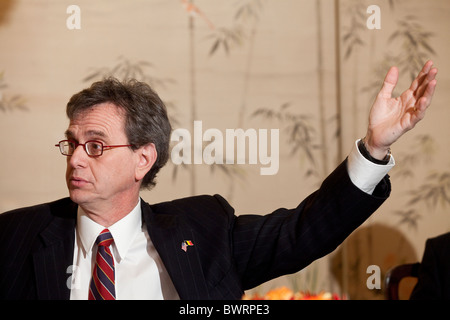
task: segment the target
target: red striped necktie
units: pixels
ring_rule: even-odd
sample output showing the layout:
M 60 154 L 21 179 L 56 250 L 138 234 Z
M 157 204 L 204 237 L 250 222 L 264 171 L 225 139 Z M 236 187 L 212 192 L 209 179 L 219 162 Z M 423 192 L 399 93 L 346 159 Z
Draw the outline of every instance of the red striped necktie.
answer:
M 114 260 L 109 247 L 113 241 L 112 236 L 108 229 L 104 229 L 97 238 L 96 243 L 98 247 L 96 258 L 96 263 L 94 268 L 89 291 L 89 300 L 115 300 L 115 275 Z

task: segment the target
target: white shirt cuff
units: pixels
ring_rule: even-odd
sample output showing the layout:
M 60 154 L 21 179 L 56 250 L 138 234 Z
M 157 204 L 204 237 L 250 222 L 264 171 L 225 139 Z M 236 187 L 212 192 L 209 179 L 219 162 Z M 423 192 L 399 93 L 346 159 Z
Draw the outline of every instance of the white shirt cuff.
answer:
M 378 184 L 395 165 L 395 158 L 391 155 L 389 163 L 385 165 L 379 165 L 372 162 L 367 159 L 359 152 L 358 145 L 359 140 L 357 140 L 353 146 L 352 150 L 348 157 L 348 162 L 347 167 L 350 178 L 353 184 L 361 190 L 369 194 L 372 194 Z

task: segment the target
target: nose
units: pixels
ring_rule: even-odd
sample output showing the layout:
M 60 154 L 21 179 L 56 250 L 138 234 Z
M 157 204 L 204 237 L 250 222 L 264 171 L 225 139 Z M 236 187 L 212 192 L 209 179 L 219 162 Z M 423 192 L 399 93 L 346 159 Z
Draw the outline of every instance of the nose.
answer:
M 85 151 L 83 146 L 82 145 L 78 145 L 75 149 L 73 154 L 69 157 L 68 158 L 70 166 L 74 168 L 81 167 L 85 167 L 87 162 L 87 160 L 89 157 Z

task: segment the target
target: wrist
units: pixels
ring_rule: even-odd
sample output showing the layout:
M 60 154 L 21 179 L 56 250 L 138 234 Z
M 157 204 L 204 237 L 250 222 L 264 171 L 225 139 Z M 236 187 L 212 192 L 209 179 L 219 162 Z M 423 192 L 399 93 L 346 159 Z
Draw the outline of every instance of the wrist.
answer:
M 384 165 L 388 163 L 389 163 L 391 155 L 391 151 L 389 147 L 385 148 L 376 148 L 371 144 L 366 141 L 366 137 L 365 137 L 358 142 L 358 147 L 362 155 L 369 160 L 377 164 L 381 164 Z
M 391 152 L 390 147 L 374 147 L 374 146 L 367 137 L 362 138 L 362 142 L 364 146 L 371 156 L 376 159 L 382 161 L 382 160 L 386 160 L 387 157 L 389 157 Z

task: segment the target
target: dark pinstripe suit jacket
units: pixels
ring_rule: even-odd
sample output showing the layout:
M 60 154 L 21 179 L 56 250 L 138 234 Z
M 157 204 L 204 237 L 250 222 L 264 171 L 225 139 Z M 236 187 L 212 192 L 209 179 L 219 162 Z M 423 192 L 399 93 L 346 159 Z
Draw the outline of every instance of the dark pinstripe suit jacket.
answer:
M 450 233 L 446 233 L 426 240 L 425 249 L 419 269 L 418 281 L 410 297 L 411 300 L 450 300 Z
M 344 161 L 323 183 L 319 190 L 309 196 L 294 209 L 279 209 L 268 215 L 245 215 L 235 216 L 233 208 L 220 196 L 198 196 L 152 205 L 142 202 L 142 212 L 151 238 L 163 261 L 181 298 L 186 299 L 240 299 L 244 291 L 281 275 L 295 272 L 305 267 L 313 261 L 331 252 L 378 208 L 390 193 L 390 183 L 387 175 L 380 183 L 372 196 L 366 194 L 354 186 L 350 181 Z M 67 284 L 70 275 L 67 271 L 73 260 L 75 230 L 77 206 L 68 197 L 54 202 L 15 210 L 0 215 L 0 299 L 69 299 L 70 293 Z M 181 247 L 182 240 L 191 240 L 195 244 L 185 252 Z

